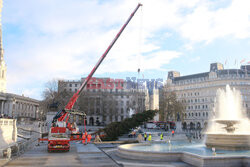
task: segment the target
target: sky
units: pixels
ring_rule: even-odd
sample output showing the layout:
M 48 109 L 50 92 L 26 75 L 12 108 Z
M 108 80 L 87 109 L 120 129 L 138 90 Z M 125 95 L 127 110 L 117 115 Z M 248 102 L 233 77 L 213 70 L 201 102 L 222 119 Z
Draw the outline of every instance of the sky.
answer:
M 242 65 L 250 64 L 250 0 L 244 0 L 118 0 L 10 0 L 3 0 L 2 16 L 1 21 L 4 52 L 4 58 L 7 65 L 7 92 L 26 96 L 37 99 L 42 100 L 42 93 L 45 88 L 46 83 L 54 79 L 77 80 L 87 76 L 135 8 L 140 1 L 143 5 L 137 12 L 94 75 L 96 77 L 110 77 L 116 79 L 131 77 L 150 79 L 161 79 L 166 80 L 168 71 L 172 70 L 179 71 L 182 76 L 209 71 L 210 63 L 219 62 L 224 64 L 224 68 L 238 68 Z M 140 74 L 136 73 L 140 67 Z

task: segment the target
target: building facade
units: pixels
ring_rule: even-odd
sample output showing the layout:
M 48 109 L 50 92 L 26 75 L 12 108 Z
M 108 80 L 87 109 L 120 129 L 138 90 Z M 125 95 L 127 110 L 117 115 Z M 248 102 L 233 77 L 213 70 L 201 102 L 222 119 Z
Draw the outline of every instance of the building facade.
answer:
M 241 66 L 241 69 L 224 69 L 222 64 L 218 63 L 211 63 L 210 66 L 210 71 L 208 72 L 184 76 L 180 76 L 180 73 L 176 71 L 172 71 L 168 72 L 168 78 L 165 86 L 168 91 L 172 91 L 176 92 L 177 98 L 183 103 L 185 107 L 185 111 L 183 123 L 183 129 L 200 129 L 204 128 L 208 124 L 208 120 L 213 116 L 213 114 L 215 103 L 216 93 L 219 88 L 224 89 L 228 85 L 232 88 L 239 90 L 242 94 L 243 106 L 246 110 L 248 117 L 250 117 L 250 65 Z
M 111 122 L 120 121 L 131 116 L 133 113 L 140 112 L 145 110 L 146 89 L 138 89 L 137 85 L 132 82 L 128 82 L 121 79 L 101 78 L 93 78 L 87 85 L 79 98 L 75 107 L 79 110 L 86 113 L 87 117 L 87 124 L 90 125 L 103 124 L 107 124 Z M 58 92 L 65 91 L 71 92 L 73 93 L 77 91 L 85 79 L 84 77 L 80 80 L 74 81 L 64 80 L 58 81 Z M 77 118 L 77 123 L 83 123 L 83 120 L 81 118 Z
M 22 96 L 14 94 L 6 93 L 0 93 L 0 113 L 1 117 L 13 118 L 18 119 L 26 119 L 24 120 L 31 119 L 38 119 L 40 118 L 39 105 L 39 101 L 37 100 Z

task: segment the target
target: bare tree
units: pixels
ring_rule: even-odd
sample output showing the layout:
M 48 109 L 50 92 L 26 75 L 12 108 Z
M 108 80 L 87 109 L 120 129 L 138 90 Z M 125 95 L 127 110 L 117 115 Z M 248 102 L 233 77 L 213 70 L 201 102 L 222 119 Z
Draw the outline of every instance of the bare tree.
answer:
M 184 113 L 185 107 L 182 102 L 178 101 L 177 98 L 176 93 L 174 92 L 170 92 L 165 89 L 163 89 L 161 93 L 161 97 L 160 108 L 160 114 L 164 121 L 168 120 L 172 120 L 177 121 L 183 120 L 184 116 Z
M 58 90 L 58 85 L 60 88 L 60 81 L 54 79 L 50 81 L 48 81 L 45 85 L 45 89 L 42 94 L 43 98 L 43 99 L 41 102 L 41 108 L 44 112 L 45 113 L 49 111 L 49 107 L 52 105 L 57 105 L 57 109 L 59 110 L 64 108 L 71 97 L 72 97 L 73 93 L 65 90 Z

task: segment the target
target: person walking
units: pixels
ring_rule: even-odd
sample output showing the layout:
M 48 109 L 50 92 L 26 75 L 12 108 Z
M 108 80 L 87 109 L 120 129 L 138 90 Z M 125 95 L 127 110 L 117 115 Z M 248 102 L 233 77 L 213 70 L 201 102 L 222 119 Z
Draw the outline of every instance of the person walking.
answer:
M 160 140 L 163 140 L 163 133 L 161 133 L 160 136 Z
M 150 135 L 152 134 L 149 134 L 148 139 L 148 141 L 151 141 L 152 136 Z
M 144 141 L 148 140 L 147 139 L 147 135 L 148 134 L 144 133 Z

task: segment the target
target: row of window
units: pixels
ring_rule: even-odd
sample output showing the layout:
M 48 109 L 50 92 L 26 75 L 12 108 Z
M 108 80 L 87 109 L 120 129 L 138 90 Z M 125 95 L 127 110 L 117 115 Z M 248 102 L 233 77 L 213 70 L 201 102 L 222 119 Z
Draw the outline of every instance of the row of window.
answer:
M 25 113 L 21 112 L 23 113 L 18 113 L 17 116 L 22 116 L 33 117 L 35 115 L 31 113 Z
M 193 116 L 198 117 L 204 116 L 202 117 L 208 117 L 208 112 L 197 112 L 199 113 L 195 112 L 196 113 L 191 112 L 193 113 L 185 113 L 185 118 L 191 117 L 195 117 Z
M 93 89 L 95 87 L 100 89 L 102 85 L 100 84 L 90 84 L 92 85 L 88 84 L 87 83 L 87 88 L 90 88 L 90 85 Z M 72 86 L 78 87 L 78 85 L 76 82 L 75 84 L 69 83 L 69 87 L 74 87 Z M 118 83 L 114 83 L 114 84 L 117 88 L 119 86 Z M 122 88 L 124 85 L 123 83 L 120 84 Z M 80 84 L 79 85 L 80 87 Z
M 201 94 L 198 92 L 193 92 L 195 93 L 189 92 L 191 93 L 185 93 L 181 94 L 181 97 L 185 97 L 194 96 L 199 96 Z
M 203 109 L 208 109 L 208 105 L 197 105 L 193 106 L 187 106 L 186 108 L 187 110 L 191 110 L 196 109 L 196 110 Z
M 207 81 L 210 79 L 207 77 L 202 77 L 200 78 L 195 78 L 187 80 L 177 81 L 174 83 L 178 85 L 187 84 L 200 82 Z M 231 75 L 225 74 L 227 75 L 219 75 L 218 79 L 219 78 L 233 78 L 231 79 L 240 78 L 245 78 L 250 76 L 246 74 L 229 74 Z M 213 76 L 216 77 L 216 76 L 217 75 Z M 243 82 L 242 84 L 244 84 Z
M 207 98 L 203 98 L 201 99 L 189 99 L 185 100 L 187 99 L 182 99 L 181 102 L 184 103 L 203 103 L 208 101 L 208 99 Z M 211 100 L 210 98 L 210 102 L 213 102 L 212 98 Z

